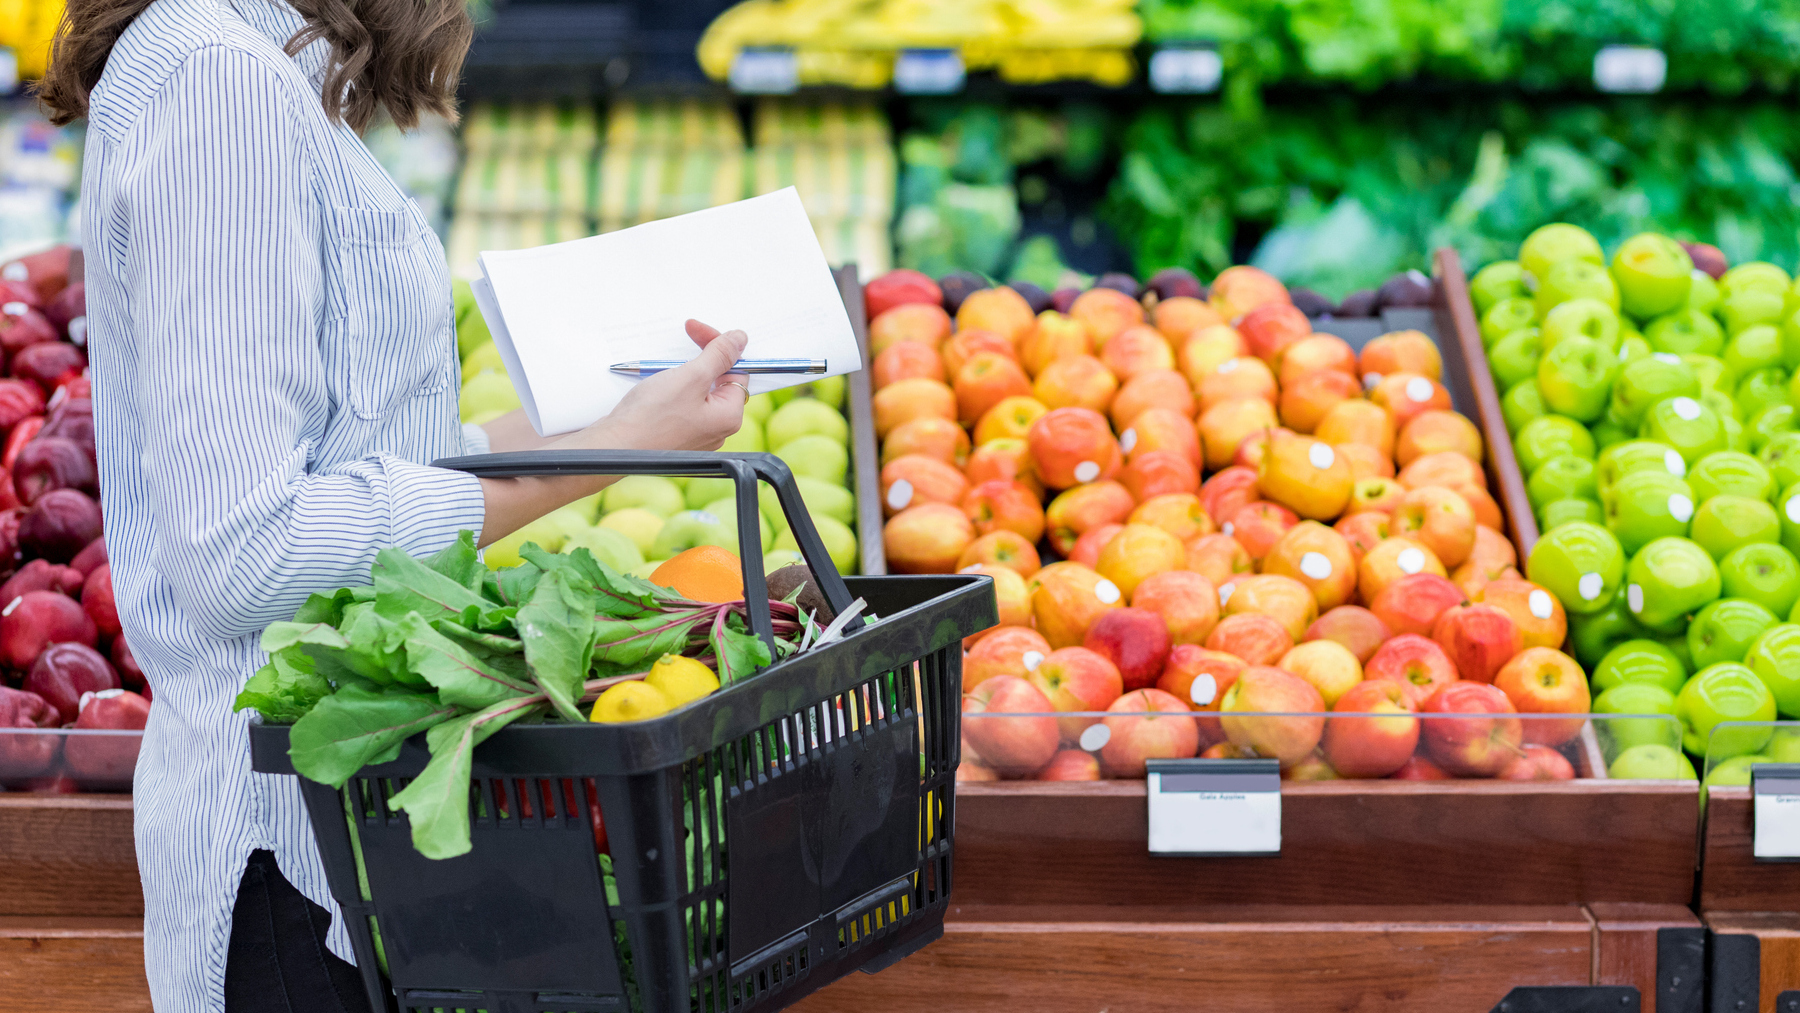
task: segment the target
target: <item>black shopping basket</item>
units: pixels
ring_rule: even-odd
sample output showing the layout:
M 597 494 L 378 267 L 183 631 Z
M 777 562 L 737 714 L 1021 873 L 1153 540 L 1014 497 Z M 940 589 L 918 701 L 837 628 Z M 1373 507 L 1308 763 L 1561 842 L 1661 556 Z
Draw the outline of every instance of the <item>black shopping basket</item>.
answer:
M 450 459 L 437 464 L 487 477 L 566 474 L 647 474 L 734 479 L 751 630 L 772 637 L 758 526 L 757 479 L 770 482 L 822 593 L 840 613 L 860 596 L 877 619 L 836 641 L 804 652 L 661 718 L 630 724 L 544 724 L 508 727 L 474 750 L 470 854 L 435 862 L 415 852 L 406 815 L 387 804 L 429 761 L 422 734 L 405 744 L 397 761 L 361 769 L 341 790 L 300 780 L 333 895 L 344 912 L 364 982 L 376 1009 L 412 1013 L 589 1013 L 595 1011 L 702 1013 L 779 1009 L 855 970 L 879 971 L 941 936 L 951 883 L 955 769 L 959 758 L 961 640 L 997 620 L 990 579 L 971 575 L 840 578 L 822 546 L 787 466 L 772 455 L 555 451 Z M 286 727 L 255 726 L 251 734 L 254 770 L 291 775 Z M 611 877 L 596 854 L 601 832 L 589 809 L 595 799 L 603 816 Z

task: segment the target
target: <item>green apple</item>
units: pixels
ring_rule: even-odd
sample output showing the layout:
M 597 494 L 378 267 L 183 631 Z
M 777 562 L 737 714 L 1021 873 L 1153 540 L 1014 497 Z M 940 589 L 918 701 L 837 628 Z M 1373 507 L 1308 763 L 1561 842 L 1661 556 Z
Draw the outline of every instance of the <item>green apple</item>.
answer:
M 1477 314 L 1485 315 L 1492 306 L 1510 298 L 1528 297 L 1530 293 L 1524 279 L 1524 269 L 1518 261 L 1498 261 L 1481 268 L 1469 281 L 1468 286 Z
M 1635 436 L 1635 427 L 1628 427 L 1616 418 L 1609 407 L 1607 415 L 1593 425 L 1590 430 L 1597 447 L 1602 449 L 1629 441 Z
M 1546 275 L 1541 276 L 1535 297 L 1539 313 L 1544 316 L 1561 303 L 1580 298 L 1592 298 L 1601 301 L 1616 311 L 1620 305 L 1619 289 L 1612 276 L 1604 266 L 1585 260 L 1565 260 L 1550 267 Z
M 1696 510 L 1690 530 L 1690 537 L 1715 560 L 1721 560 L 1740 546 L 1759 542 L 1778 543 L 1780 538 L 1780 523 L 1774 507 L 1765 500 L 1733 495 L 1718 495 L 1707 500 Z
M 1752 289 L 1723 296 L 1718 312 L 1727 335 L 1737 335 L 1749 329 L 1766 327 L 1779 338 L 1778 327 L 1784 315 L 1785 294 L 1764 289 Z
M 1621 339 L 1618 350 L 1618 358 L 1622 365 L 1653 354 L 1656 352 L 1640 334 L 1621 330 Z
M 1726 298 L 1741 292 L 1759 290 L 1784 294 L 1792 284 L 1792 280 L 1785 270 L 1769 262 L 1751 261 L 1731 267 L 1719 280 L 1721 297 Z
M 1797 557 L 1800 557 L 1800 483 L 1791 485 L 1775 498 L 1781 525 L 1781 544 Z
M 787 529 L 789 525 L 773 486 L 765 482 L 758 482 L 759 509 L 764 519 L 777 535 Z
M 512 383 L 504 373 L 488 371 L 477 374 L 462 384 L 459 395 L 459 411 L 461 422 L 475 422 L 495 418 L 519 408 L 521 403 Z
M 1791 404 L 1783 402 L 1769 405 L 1753 415 L 1749 424 L 1745 427 L 1749 445 L 1753 453 L 1759 451 L 1781 433 L 1800 430 L 1800 410 Z
M 804 557 L 796 550 L 783 549 L 779 550 L 772 550 L 764 555 L 763 559 L 765 576 L 783 567 L 799 563 L 804 563 Z
M 1783 321 L 1782 328 L 1783 365 L 1790 370 L 1800 370 L 1800 310 L 1796 310 Z M 1790 292 L 1790 301 L 1798 301 L 1794 293 Z
M 845 376 L 839 375 L 827 377 L 771 392 L 774 405 L 779 407 L 799 398 L 812 398 L 823 402 L 831 407 L 841 409 L 847 387 Z
M 595 526 L 571 534 L 559 551 L 566 554 L 578 548 L 586 548 L 597 561 L 615 570 L 626 571 L 643 564 L 645 560 L 642 551 L 633 540 L 620 531 L 603 527 Z
M 1766 752 L 1773 762 L 1782 763 L 1800 762 L 1800 729 L 1789 727 L 1781 727 L 1776 729 Z
M 1528 578 L 1558 597 L 1569 613 L 1591 613 L 1605 608 L 1619 590 L 1625 567 L 1624 554 L 1616 537 L 1604 527 L 1589 523 L 1577 522 L 1563 525 L 1543 535 L 1530 552 L 1527 563 Z
M 1552 412 L 1585 422 L 1601 419 L 1606 409 L 1614 380 L 1620 369 L 1619 363 L 1610 349 L 1593 339 L 1571 335 L 1543 353 L 1537 372 L 1538 384 L 1545 403 Z
M 1610 491 L 1625 475 L 1642 470 L 1659 470 L 1678 478 L 1685 476 L 1688 470 L 1686 462 L 1676 450 L 1666 444 L 1647 440 L 1634 440 L 1609 447 L 1600 453 L 1597 464 L 1596 479 L 1601 498 L 1604 503 Z
M 857 555 L 857 541 L 855 535 L 848 526 L 832 518 L 821 516 L 813 518 L 814 526 L 832 562 L 841 573 L 852 573 L 856 571 Z M 774 549 L 799 550 L 799 545 L 791 529 L 776 537 Z
M 1597 715 L 1635 715 L 1627 718 L 1595 718 L 1594 724 L 1604 751 L 1614 756 L 1633 746 L 1655 744 L 1675 748 L 1681 740 L 1680 724 L 1674 720 L 1675 694 L 1662 686 L 1646 682 L 1624 683 L 1601 692 L 1592 700 L 1591 711 Z M 1647 715 L 1664 715 L 1659 718 Z
M 760 425 L 765 423 L 776 407 L 774 399 L 769 392 L 752 396 L 746 399 L 744 410 L 744 416 L 748 419 L 752 419 Z
M 1552 266 L 1562 261 L 1573 259 L 1585 260 L 1596 265 L 1604 264 L 1604 255 L 1599 243 L 1589 232 L 1575 225 L 1564 223 L 1551 223 L 1535 230 L 1522 241 L 1518 261 L 1523 270 L 1540 280 L 1544 278 Z
M 1735 495 L 1761 499 L 1770 499 L 1775 489 L 1773 477 L 1765 466 L 1752 455 L 1738 451 L 1718 451 L 1701 459 L 1688 473 L 1687 479 L 1697 502 L 1703 502 L 1717 495 Z
M 1648 409 L 1640 426 L 1639 437 L 1664 443 L 1678 451 L 1690 467 L 1707 454 L 1728 448 L 1726 432 L 1717 412 L 1692 397 L 1678 396 L 1655 403 Z
M 847 475 L 849 464 L 848 452 L 843 444 L 824 436 L 813 434 L 799 437 L 778 447 L 775 452 L 795 473 L 842 485 Z
M 1528 475 L 1554 456 L 1572 455 L 1592 459 L 1596 457 L 1598 449 L 1590 433 L 1576 420 L 1558 415 L 1544 415 L 1532 420 L 1521 428 L 1515 439 L 1515 451 L 1522 468 Z
M 1800 481 L 1800 432 L 1788 433 L 1775 434 L 1756 455 L 1769 469 L 1777 484 L 1784 488 Z
M 627 537 L 638 549 L 641 556 L 653 551 L 656 536 L 660 531 L 665 521 L 665 517 L 646 509 L 633 507 L 613 511 L 602 516 L 598 523 L 599 527 L 615 531 Z
M 1596 341 L 1609 350 L 1617 350 L 1621 338 L 1619 313 L 1601 300 L 1579 297 L 1560 304 L 1546 314 L 1540 326 L 1542 347 L 1546 353 L 1568 337 L 1583 337 Z
M 1770 366 L 1741 375 L 1732 394 L 1746 418 L 1754 418 L 1758 412 L 1771 406 L 1794 403 L 1790 385 L 1790 376 L 1786 368 L 1781 366 Z
M 1652 405 L 1664 399 L 1679 396 L 1699 397 L 1701 386 L 1692 369 L 1676 355 L 1664 352 L 1631 361 L 1620 367 L 1611 395 L 1611 407 L 1621 422 L 1634 430 L 1641 422 L 1644 415 Z
M 1697 399 L 1700 403 L 1710 409 L 1718 416 L 1727 431 L 1728 441 L 1732 430 L 1730 423 L 1736 422 L 1741 432 L 1742 426 L 1737 405 L 1729 394 L 1715 389 L 1704 389 Z
M 1656 539 L 1686 535 L 1695 512 L 1695 497 L 1686 482 L 1659 469 L 1645 469 L 1628 474 L 1612 487 L 1610 494 L 1603 502 L 1607 527 L 1618 539 L 1623 551 L 1630 557 Z
M 1694 354 L 1718 355 L 1725 348 L 1725 338 L 1722 328 L 1709 314 L 1691 309 L 1682 309 L 1652 320 L 1644 329 L 1644 337 L 1654 350 L 1677 354 Z
M 601 508 L 606 513 L 629 508 L 643 509 L 666 519 L 686 506 L 681 488 L 672 481 L 664 477 L 639 475 L 622 477 L 605 489 L 602 494 Z
M 1621 596 L 1616 597 L 1604 608 L 1588 614 L 1569 614 L 1569 644 L 1576 659 L 1585 667 L 1590 669 L 1599 664 L 1612 648 L 1623 642 L 1644 638 L 1647 632 L 1631 616 Z
M 1721 589 L 1721 580 L 1715 561 L 1699 545 L 1685 538 L 1667 537 L 1650 542 L 1632 557 L 1625 574 L 1627 607 L 1638 621 L 1653 630 L 1664 630 L 1718 597 Z
M 703 509 L 707 504 L 719 499 L 735 495 L 735 484 L 732 479 L 724 478 L 702 477 L 690 479 L 684 491 L 686 509 L 695 510 Z
M 1611 265 L 1613 274 L 1619 285 L 1622 305 L 1625 312 L 1638 319 L 1646 319 L 1668 313 L 1685 305 L 1690 295 L 1694 266 L 1691 258 L 1678 242 L 1666 236 L 1650 233 L 1643 233 L 1626 240 L 1615 253 Z
M 1594 499 L 1582 497 L 1572 497 L 1553 500 L 1546 503 L 1537 511 L 1540 532 L 1549 532 L 1567 523 L 1582 522 L 1598 524 L 1604 522 L 1605 516 L 1603 506 Z
M 1703 271 L 1696 269 L 1692 275 L 1692 283 L 1686 308 L 1709 314 L 1716 312 L 1721 298 L 1718 282 Z
M 712 545 L 726 548 L 735 553 L 739 551 L 739 541 L 734 520 L 730 515 L 722 516 L 706 510 L 685 510 L 671 516 L 659 532 L 651 551 L 652 556 L 665 559 L 692 548 L 703 545 Z
M 845 445 L 849 439 L 849 426 L 843 415 L 831 406 L 813 398 L 798 398 L 773 411 L 765 426 L 768 443 L 775 446 L 782 446 L 802 436 L 813 434 L 825 436 Z
M 1683 726 L 1683 745 L 1688 752 L 1716 761 L 1738 755 L 1757 753 L 1767 745 L 1771 737 L 1771 728 L 1751 726 L 1714 730 L 1723 722 L 1773 722 L 1777 714 L 1776 702 L 1768 687 L 1748 668 L 1742 664 L 1726 662 L 1703 669 L 1690 679 L 1677 695 L 1676 716 Z
M 458 355 L 463 358 L 482 345 L 492 343 L 492 333 L 479 309 L 475 307 L 472 293 L 468 295 L 466 306 L 462 301 L 461 293 L 454 290 L 453 305 L 457 307 L 456 324 Z M 458 283 L 467 289 L 467 283 L 458 279 Z
M 1649 743 L 1631 746 L 1622 751 L 1608 766 L 1608 776 L 1613 779 L 1680 780 L 1696 780 L 1697 775 L 1691 761 L 1678 750 L 1670 746 L 1657 743 Z
M 1681 353 L 1681 359 L 1693 371 L 1703 390 L 1716 390 L 1734 394 L 1738 378 L 1727 369 L 1722 359 L 1717 356 L 1697 353 Z
M 496 344 L 490 341 L 468 352 L 463 358 L 461 364 L 461 377 L 471 378 L 483 372 L 493 372 L 506 374 L 506 367 Z
M 1733 417 L 1721 417 L 1721 421 L 1726 433 L 1728 448 L 1744 452 L 1751 452 L 1751 446 L 1748 433 L 1743 424 Z
M 665 559 L 650 559 L 640 566 L 633 568 L 627 572 L 631 575 L 647 580 L 652 580 L 655 572 L 663 563 L 668 561 Z
M 1530 420 L 1548 413 L 1534 376 L 1509 387 L 1501 401 L 1502 412 L 1509 434 L 1514 434 Z
M 1746 599 L 1721 598 L 1706 605 L 1697 612 L 1687 631 L 1687 640 L 1694 667 L 1702 669 L 1721 662 L 1742 662 L 1754 642 L 1766 631 L 1776 626 L 1779 621 L 1776 616 L 1760 604 Z
M 1660 642 L 1640 638 L 1627 640 L 1614 645 L 1593 668 L 1591 683 L 1594 690 L 1602 692 L 1633 683 L 1648 683 L 1659 687 L 1671 694 L 1678 692 L 1687 679 L 1688 669 L 1674 651 Z
M 1554 500 L 1566 498 L 1597 498 L 1597 491 L 1595 479 L 1596 467 L 1593 460 L 1573 455 L 1561 455 L 1548 461 L 1532 472 L 1527 484 L 1528 498 L 1534 509 L 1542 509 L 1543 505 Z
M 815 517 L 825 516 L 844 524 L 851 524 L 855 515 L 855 498 L 843 485 L 823 481 L 802 475 L 796 477 L 796 484 L 810 514 Z
M 1765 324 L 1752 326 L 1733 333 L 1725 348 L 1722 358 L 1728 370 L 1740 377 L 1746 377 L 1758 370 L 1782 366 L 1782 347 L 1780 333 L 1776 328 Z
M 707 504 L 700 512 L 714 515 L 722 522 L 731 526 L 735 532 L 737 524 L 737 505 L 735 497 L 728 496 Z M 764 548 L 768 547 L 775 536 L 775 531 L 767 518 L 763 516 L 759 505 L 757 511 L 757 517 L 759 529 L 759 540 Z
M 1541 337 L 1537 327 L 1528 327 L 1510 333 L 1499 339 L 1493 346 L 1489 353 L 1490 369 L 1501 388 L 1508 388 L 1522 381 L 1536 376 L 1539 362 L 1542 356 Z
M 1732 757 L 1714 765 L 1705 777 L 1704 786 L 1708 789 L 1721 786 L 1746 787 L 1752 784 L 1753 768 L 1756 764 L 1776 762 L 1769 756 L 1761 754 L 1752 754 Z
M 744 419 L 739 429 L 724 440 L 720 448 L 720 452 L 750 453 L 767 451 L 767 445 L 762 427 L 753 420 Z
M 1684 670 L 1690 672 L 1695 669 L 1690 648 L 1684 633 L 1677 633 L 1666 637 L 1660 641 L 1667 648 L 1682 662 Z
M 1536 302 L 1528 297 L 1514 297 L 1501 300 L 1482 311 L 1479 327 L 1484 347 L 1491 349 L 1504 337 L 1517 331 L 1533 328 L 1537 321 Z
M 1769 689 L 1774 698 L 1779 715 L 1786 718 L 1800 717 L 1800 625 L 1786 623 L 1769 627 L 1747 649 L 1743 662 Z

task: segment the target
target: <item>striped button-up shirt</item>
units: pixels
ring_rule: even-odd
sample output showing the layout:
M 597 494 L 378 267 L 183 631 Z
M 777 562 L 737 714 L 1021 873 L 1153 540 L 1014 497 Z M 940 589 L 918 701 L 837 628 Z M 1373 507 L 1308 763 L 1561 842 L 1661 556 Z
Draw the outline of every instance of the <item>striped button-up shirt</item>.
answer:
M 135 780 L 136 840 L 146 899 L 145 957 L 158 1013 L 219 1012 L 231 913 L 245 860 L 254 848 L 273 850 L 287 879 L 335 914 L 295 779 L 250 772 L 245 715 L 231 712 L 235 694 L 265 658 L 257 643 L 264 625 L 289 617 L 309 593 L 366 582 L 374 553 L 387 545 L 427 554 L 482 523 L 484 501 L 476 478 L 426 466 L 436 457 L 486 450 L 482 437 L 459 426 L 451 298 L 442 249 L 421 215 L 349 128 L 328 120 L 321 106 L 322 43 L 290 59 L 281 48 L 303 22 L 282 0 L 155 0 L 121 36 L 91 97 L 83 192 L 83 232 L 101 486 L 121 626 L 155 693 Z M 340 956 L 351 957 L 339 916 L 329 943 Z

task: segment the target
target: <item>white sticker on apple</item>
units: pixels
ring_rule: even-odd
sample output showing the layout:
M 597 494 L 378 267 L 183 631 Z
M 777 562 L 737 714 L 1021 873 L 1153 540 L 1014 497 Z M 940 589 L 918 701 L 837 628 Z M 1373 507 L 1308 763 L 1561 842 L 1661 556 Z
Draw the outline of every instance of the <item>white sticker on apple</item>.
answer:
M 1235 589 L 1235 582 L 1222 585 L 1218 590 L 1219 598 L 1221 607 L 1226 605 Z M 12 606 L 8 606 L 7 613 L 0 613 L 1 616 L 10 612 Z
M 1330 468 L 1335 463 L 1335 453 L 1329 445 L 1322 442 L 1315 442 L 1310 447 L 1308 453 L 1309 462 L 1316 468 L 1322 470 Z
M 1094 586 L 1094 592 L 1098 600 L 1105 604 L 1114 604 L 1122 598 L 1121 592 L 1117 585 L 1108 579 L 1103 578 Z
M 1554 610 L 1554 603 L 1549 593 L 1541 589 L 1535 589 L 1528 596 L 1528 608 L 1531 614 L 1540 619 L 1550 619 Z
M 1190 688 L 1190 700 L 1195 704 L 1201 706 L 1209 705 L 1215 698 L 1217 691 L 1217 682 L 1213 675 L 1204 673 L 1196 677 Z
M 1317 552 L 1306 552 L 1300 562 L 1300 570 L 1307 577 L 1316 580 L 1323 580 L 1329 578 L 1332 574 L 1333 569 L 1330 561 L 1324 554 Z
M 707 511 L 701 510 L 691 511 L 691 516 L 697 521 L 708 524 L 715 524 L 719 523 L 719 519 L 713 514 Z
M 14 316 L 21 316 L 25 314 L 28 308 L 25 303 L 18 301 L 9 301 L 0 306 L 0 311 L 7 315 Z
M 1627 602 L 1629 610 L 1634 614 L 1641 613 L 1644 603 L 1644 593 L 1640 585 L 1630 584 L 1627 590 Z
M 1239 360 L 1235 358 L 1226 361 L 1218 366 L 1216 372 L 1222 374 L 1229 374 L 1239 368 L 1241 364 Z
M 887 505 L 893 510 L 897 511 L 905 509 L 912 501 L 915 489 L 907 479 L 899 479 L 890 487 L 887 497 Z
M 1692 518 L 1694 511 L 1694 504 L 1688 496 L 1678 493 L 1669 495 L 1668 502 L 1669 512 L 1673 518 L 1683 523 L 1687 523 Z
M 1424 551 L 1416 547 L 1407 547 L 1396 555 L 1396 564 L 1403 572 L 1409 575 L 1419 574 L 1423 569 L 1425 564 Z
M 1137 443 L 1138 437 L 1134 428 L 1128 428 L 1120 437 L 1120 443 L 1122 451 L 1126 453 L 1130 453 Z
M 1092 461 L 1082 461 L 1075 466 L 1073 475 L 1080 482 L 1091 482 L 1099 476 L 1101 469 L 1097 463 Z
M 0 274 L 5 280 L 15 282 L 29 281 L 29 267 L 21 262 L 14 262 L 7 265 Z
M 1021 660 L 1028 672 L 1034 671 L 1045 659 L 1045 654 L 1034 650 L 1024 652 Z
M 22 599 L 22 595 L 16 597 L 5 606 L 4 609 L 0 609 L 0 617 L 10 616 L 18 607 Z
M 1677 451 L 1671 449 L 1665 452 L 1664 461 L 1666 470 L 1675 477 L 1684 477 L 1686 472 L 1685 461 Z
M 959 574 L 965 574 L 981 572 L 981 568 L 982 564 L 972 564 L 969 566 L 965 567 L 958 571 Z
M 1618 357 L 1621 362 L 1625 361 L 1629 358 L 1630 350 L 1628 346 L 1623 346 L 1623 344 L 1619 350 Z
M 1090 752 L 1096 752 L 1102 749 L 1110 740 L 1112 732 L 1109 726 L 1103 723 L 1097 723 L 1090 726 L 1082 732 L 1079 738 L 1079 744 L 1083 750 Z
M 1785 508 L 1785 512 L 1789 520 L 1800 525 L 1800 495 L 1796 495 L 1788 500 Z
M 1679 418 L 1686 421 L 1692 421 L 1698 419 L 1701 414 L 1701 405 L 1693 399 L 1688 397 L 1677 397 L 1672 400 L 1672 409 Z
M 78 346 L 84 346 L 86 341 L 87 323 L 85 315 L 72 318 L 68 326 L 68 331 L 71 342 Z
M 1371 372 L 1363 374 L 1363 384 L 1366 390 L 1373 390 L 1381 381 L 1383 377 L 1380 373 Z
M 1221 528 L 1221 532 L 1227 536 L 1232 536 L 1234 533 L 1235 527 L 1232 521 L 1226 521 Z
M 1658 361 L 1668 364 L 1675 365 L 1682 364 L 1679 356 L 1672 353 L 1655 353 L 1653 357 Z
M 1582 575 L 1578 581 L 1577 589 L 1584 601 L 1592 601 L 1598 599 L 1604 587 L 1604 580 L 1600 574 L 1591 572 Z
M 1430 400 L 1433 393 L 1433 383 L 1427 378 L 1421 376 L 1413 378 L 1406 383 L 1405 393 L 1412 401 L 1422 403 Z

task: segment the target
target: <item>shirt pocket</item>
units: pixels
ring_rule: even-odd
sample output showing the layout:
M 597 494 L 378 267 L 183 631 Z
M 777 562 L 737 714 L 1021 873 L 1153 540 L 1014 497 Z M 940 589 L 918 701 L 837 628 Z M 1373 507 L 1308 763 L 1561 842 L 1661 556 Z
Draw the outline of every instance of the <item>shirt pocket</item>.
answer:
M 410 209 L 392 211 L 332 206 L 332 257 L 335 262 L 335 321 L 345 348 L 347 402 L 359 419 L 377 421 L 406 399 L 443 393 L 453 380 L 451 310 L 446 274 L 441 255 L 419 216 Z

